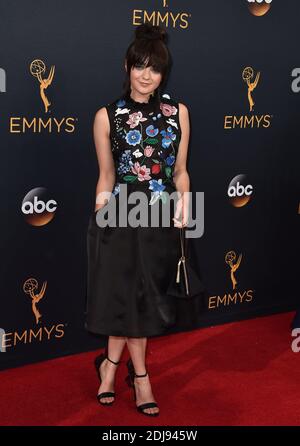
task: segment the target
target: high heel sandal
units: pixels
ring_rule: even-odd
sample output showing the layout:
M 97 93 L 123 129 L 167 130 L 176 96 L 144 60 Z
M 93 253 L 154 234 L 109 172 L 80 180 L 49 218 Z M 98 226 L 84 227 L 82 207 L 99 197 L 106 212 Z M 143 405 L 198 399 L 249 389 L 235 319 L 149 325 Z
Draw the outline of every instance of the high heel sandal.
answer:
M 106 346 L 105 351 L 105 352 L 100 354 L 100 355 L 95 358 L 94 363 L 96 370 L 100 383 L 101 385 L 102 380 L 100 372 L 100 367 L 101 365 L 104 361 L 106 359 L 112 363 L 116 365 L 117 365 L 121 362 L 120 360 L 116 362 L 112 360 L 108 357 L 108 352 Z M 105 405 L 112 405 L 114 401 L 115 400 L 108 402 L 101 401 L 102 398 L 109 397 L 114 397 L 115 399 L 115 392 L 111 391 L 109 392 L 103 392 L 99 394 L 97 394 L 97 399 L 100 404 Z
M 136 401 L 136 391 L 134 383 L 134 378 L 137 377 L 137 378 L 144 377 L 148 375 L 148 374 L 147 370 L 146 373 L 141 375 L 137 375 L 135 372 L 133 364 L 131 358 L 127 361 L 128 374 L 129 373 L 125 380 L 129 387 L 132 387 L 134 392 L 134 401 Z M 151 402 L 144 403 L 138 406 L 136 406 L 138 411 L 143 414 L 149 416 L 158 416 L 160 412 L 148 413 L 150 412 L 145 412 L 145 409 L 151 408 L 158 407 L 157 403 L 153 401 Z

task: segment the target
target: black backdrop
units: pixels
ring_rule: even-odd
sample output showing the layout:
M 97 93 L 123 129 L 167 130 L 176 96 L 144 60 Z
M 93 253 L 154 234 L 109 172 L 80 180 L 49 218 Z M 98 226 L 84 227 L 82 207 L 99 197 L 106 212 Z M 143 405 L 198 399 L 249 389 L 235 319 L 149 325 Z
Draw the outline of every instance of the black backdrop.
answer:
M 189 167 L 192 190 L 204 192 L 204 235 L 196 241 L 202 277 L 209 291 L 203 312 L 203 326 L 295 309 L 298 303 L 299 181 L 299 109 L 300 65 L 298 32 L 300 5 L 296 0 L 272 0 L 269 11 L 259 16 L 266 3 L 260 5 L 243 0 L 216 0 L 212 1 L 180 0 L 83 1 L 34 0 L 5 2 L 0 0 L 0 75 L 1 195 L 2 199 L 1 238 L 1 292 L 0 325 L 2 332 L 1 369 L 100 347 L 106 339 L 88 334 L 84 328 L 86 273 L 86 232 L 89 215 L 93 211 L 98 170 L 92 132 L 95 111 L 119 95 L 124 77 L 123 61 L 126 49 L 133 36 L 133 29 L 147 19 L 158 25 L 161 18 L 170 35 L 170 48 L 174 61 L 171 75 L 165 92 L 189 107 L 191 123 Z M 233 200 L 228 197 L 228 187 L 237 176 L 243 186 L 252 186 L 252 195 Z M 238 283 L 234 289 L 225 255 L 233 251 L 233 267 L 241 253 L 242 260 L 234 275 Z M 246 83 L 241 75 L 253 82 L 260 72 L 258 84 L 252 93 L 255 108 L 250 112 Z M 49 211 L 40 214 L 36 207 L 30 215 L 30 203 L 35 195 L 44 203 L 51 205 Z M 54 72 L 43 101 L 40 86 L 49 76 L 54 65 Z M 45 109 L 46 97 L 51 104 Z

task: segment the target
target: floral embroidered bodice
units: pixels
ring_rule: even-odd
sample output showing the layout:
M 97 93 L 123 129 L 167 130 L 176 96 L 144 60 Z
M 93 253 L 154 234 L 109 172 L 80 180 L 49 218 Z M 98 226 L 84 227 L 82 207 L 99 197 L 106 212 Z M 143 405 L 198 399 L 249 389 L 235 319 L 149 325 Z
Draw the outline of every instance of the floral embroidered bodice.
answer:
M 152 197 L 150 203 L 151 205 L 158 199 L 164 199 L 163 191 L 169 186 L 174 188 L 173 175 L 181 134 L 179 119 L 179 104 L 167 94 L 160 96 L 150 96 L 149 102 L 136 102 L 129 93 L 106 105 L 110 123 L 110 138 L 115 167 L 116 180 L 113 193 L 117 194 L 121 183 L 141 185 L 152 191 Z

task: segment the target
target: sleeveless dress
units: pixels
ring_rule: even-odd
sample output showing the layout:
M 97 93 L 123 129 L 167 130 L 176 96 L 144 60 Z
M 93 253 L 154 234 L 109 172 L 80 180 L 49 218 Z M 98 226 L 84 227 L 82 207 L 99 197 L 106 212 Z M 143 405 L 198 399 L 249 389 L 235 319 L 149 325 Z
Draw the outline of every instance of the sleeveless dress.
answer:
M 111 336 L 146 337 L 172 333 L 199 327 L 203 308 L 203 295 L 187 299 L 178 299 L 165 293 L 174 275 L 181 254 L 179 228 L 175 227 L 172 219 L 176 208 L 169 205 L 170 213 L 164 214 L 167 193 L 177 192 L 172 178 L 181 135 L 178 102 L 168 95 L 156 92 L 147 103 L 135 101 L 128 92 L 105 106 L 109 117 L 111 146 L 115 167 L 116 180 L 112 192 L 116 207 L 115 218 L 106 219 L 110 224 L 102 227 L 97 223 L 104 215 L 111 200 L 90 216 L 87 233 L 87 258 L 88 262 L 85 328 L 93 333 Z M 121 213 L 127 220 L 139 201 L 131 203 L 128 196 L 140 191 L 147 200 L 145 221 L 139 225 L 122 225 L 118 222 Z M 187 250 L 191 264 L 198 268 L 195 249 L 191 244 L 192 239 L 187 239 Z M 155 206 L 159 211 L 159 220 L 156 226 L 151 225 L 151 211 Z M 127 196 L 121 194 L 122 188 L 126 188 Z

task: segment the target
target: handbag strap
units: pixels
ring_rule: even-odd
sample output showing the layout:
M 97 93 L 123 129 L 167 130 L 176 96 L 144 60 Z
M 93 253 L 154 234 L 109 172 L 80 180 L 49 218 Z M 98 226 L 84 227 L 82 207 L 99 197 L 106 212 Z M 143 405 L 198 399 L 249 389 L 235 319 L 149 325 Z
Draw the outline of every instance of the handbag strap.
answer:
M 182 228 L 184 227 L 180 228 L 180 234 L 181 248 L 181 252 L 182 258 L 186 259 L 185 258 L 185 247 L 184 240 L 185 236 L 184 232 L 184 228 Z
M 181 250 L 181 256 L 178 262 L 177 268 L 176 283 L 180 283 L 180 270 L 181 264 L 183 268 L 184 278 L 186 293 L 188 295 L 190 294 L 189 289 L 188 276 L 185 261 L 186 263 L 185 250 L 185 246 L 184 241 L 185 237 L 184 228 L 180 228 L 180 232 Z
M 180 236 L 181 252 L 181 256 L 179 259 L 177 266 L 177 271 L 176 282 L 178 283 L 180 280 L 180 268 L 181 264 L 185 262 L 185 258 L 184 243 L 184 237 L 183 228 L 180 228 Z

